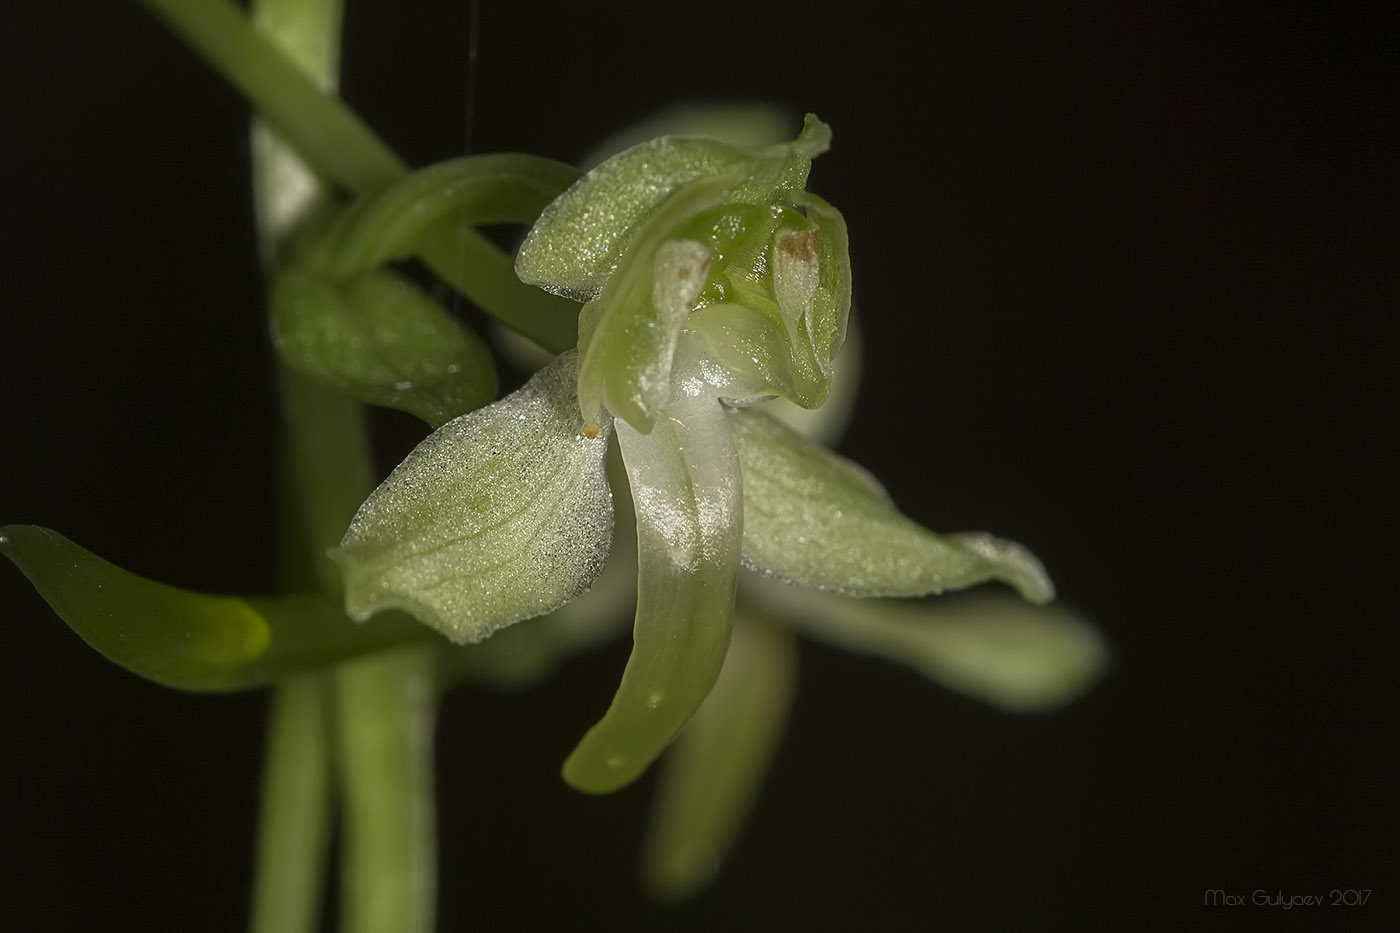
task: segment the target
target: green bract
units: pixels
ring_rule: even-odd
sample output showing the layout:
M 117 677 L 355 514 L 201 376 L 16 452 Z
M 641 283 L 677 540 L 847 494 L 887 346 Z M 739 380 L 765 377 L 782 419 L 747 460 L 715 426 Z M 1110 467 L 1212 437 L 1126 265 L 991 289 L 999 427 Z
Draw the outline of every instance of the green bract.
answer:
M 410 412 L 436 427 L 495 398 L 497 383 L 494 364 L 485 344 L 407 280 L 384 271 L 365 272 L 338 283 L 290 270 L 276 278 L 271 299 L 276 347 L 290 367 L 310 373 L 360 401 Z
M 404 278 L 382 267 L 423 252 L 432 257 L 443 227 L 451 227 L 465 237 L 475 224 L 530 223 L 549 202 L 577 178 L 577 171 L 561 163 L 520 153 L 463 157 L 416 171 L 355 200 L 335 217 L 304 235 L 273 282 L 270 299 L 273 342 L 285 363 L 362 402 L 408 411 L 436 427 L 495 398 L 497 385 L 493 360 L 483 341 Z
M 755 406 L 776 395 L 811 409 L 826 400 L 846 327 L 851 292 L 846 233 L 839 211 L 803 189 L 812 158 L 826 148 L 830 133 L 810 115 L 795 142 L 745 149 L 708 140 L 665 137 L 627 150 L 600 164 L 547 207 L 525 240 L 516 265 L 522 279 L 589 302 L 579 316 L 579 353 L 560 356 L 519 393 L 446 425 L 425 441 L 364 504 L 335 556 L 346 572 L 348 609 L 359 618 L 387 605 L 406 609 L 456 640 L 477 640 L 503 625 L 549 610 L 585 589 L 602 566 L 612 517 L 601 453 L 606 436 L 617 436 L 636 513 L 638 570 L 634 648 L 613 703 L 565 763 L 564 777 L 579 789 L 603 793 L 631 782 L 670 744 L 710 693 L 727 654 L 740 564 L 794 584 L 862 596 L 919 596 L 1001 579 L 1035 602 L 1048 601 L 1054 591 L 1038 562 L 1020 546 L 983 534 L 935 535 L 900 514 L 880 485 L 860 468 L 802 439 Z

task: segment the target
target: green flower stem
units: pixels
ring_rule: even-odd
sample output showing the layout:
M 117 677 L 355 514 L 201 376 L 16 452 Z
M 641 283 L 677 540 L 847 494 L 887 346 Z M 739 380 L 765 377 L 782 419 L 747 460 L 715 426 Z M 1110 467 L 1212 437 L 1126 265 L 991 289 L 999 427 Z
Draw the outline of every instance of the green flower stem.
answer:
M 279 384 L 285 435 L 291 454 L 292 479 L 301 523 L 312 555 L 315 578 L 321 590 L 340 603 L 342 586 L 339 574 L 326 556 L 327 549 L 337 545 L 359 506 L 375 486 L 367 424 L 361 406 L 312 379 L 284 368 L 279 369 Z
M 427 686 L 433 658 L 426 647 L 420 646 L 362 660 L 332 675 L 290 681 L 278 689 L 273 700 L 258 847 L 252 928 L 257 933 L 303 933 L 317 928 L 329 822 L 329 739 L 335 714 L 345 797 L 345 890 L 350 893 L 341 921 L 346 930 L 425 930 L 431 928 L 434 847 L 430 770 L 433 691 Z M 223 17 L 221 28 L 198 31 L 209 43 L 200 50 L 246 68 L 250 94 L 287 85 L 274 104 L 296 103 L 288 116 L 260 110 L 271 122 L 271 130 L 254 127 L 254 184 L 261 251 L 270 267 L 287 235 L 326 194 L 314 159 L 302 162 L 297 141 L 277 135 L 283 128 L 310 125 L 329 135 L 363 128 L 317 87 L 334 85 L 341 11 L 340 0 L 258 0 L 255 21 L 295 63 L 284 61 L 230 9 L 203 1 L 159 6 L 189 26 L 209 27 Z M 285 532 L 306 542 L 312 571 L 322 591 L 339 599 L 340 579 L 325 556 L 375 483 L 362 407 L 304 377 L 281 368 L 279 381 L 292 492 L 299 521 Z M 372 136 L 363 145 L 343 147 L 365 185 L 388 180 L 402 167 Z M 315 119 L 322 109 L 338 119 Z
M 407 173 L 406 164 L 336 96 L 328 93 L 299 68 L 286 44 L 269 42 L 234 5 L 224 0 L 139 0 L 249 99 L 257 113 L 321 176 L 355 194 L 373 190 Z M 481 308 L 553 353 L 574 345 L 577 305 L 519 282 L 510 259 L 474 228 L 444 223 L 421 252 L 435 272 Z M 259 12 L 259 20 L 278 27 L 279 35 L 291 34 L 304 48 L 314 44 L 314 31 L 301 26 L 284 29 L 286 20 L 267 19 Z M 339 0 L 286 0 L 284 5 L 334 9 L 338 25 Z M 260 206 L 270 200 L 263 184 L 258 182 Z M 260 222 L 269 215 L 260 207 Z M 263 0 L 269 8 L 278 0 Z
M 333 682 L 327 674 L 288 679 L 272 692 L 262 781 L 250 923 L 252 933 L 309 933 L 319 927 L 331 820 L 330 705 Z M 292 578 L 305 568 L 329 596 L 339 589 L 322 554 L 337 511 L 343 510 L 356 485 L 369 483 L 368 451 L 362 417 L 356 407 L 283 370 L 279 370 L 286 448 L 284 485 L 294 508 L 284 511 L 282 552 L 284 577 Z M 240 62 L 248 81 L 276 84 L 280 72 L 292 79 L 288 86 L 305 84 L 318 99 L 336 81 L 342 0 L 254 0 L 254 30 L 236 9 L 205 1 L 153 0 L 148 5 L 212 62 Z M 290 232 L 330 194 L 316 172 L 274 128 L 260 119 L 253 124 L 253 185 L 260 255 L 269 274 Z M 281 123 L 296 131 L 297 93 L 272 95 L 290 108 Z M 335 478 L 321 486 L 315 471 L 346 452 L 353 455 L 323 476 Z M 263 39 L 264 34 L 276 41 L 289 60 Z M 359 125 L 347 111 L 349 126 Z
M 433 930 L 436 894 L 436 857 L 433 794 L 433 730 L 438 699 L 432 646 L 414 645 L 343 666 L 335 672 L 340 780 L 344 796 L 344 862 L 341 883 L 342 933 L 395 933 Z
M 304 933 L 318 929 L 329 835 L 330 797 L 327 697 L 327 676 L 318 674 L 286 680 L 273 692 L 262 782 L 262 800 L 255 856 L 256 867 L 250 928 L 255 933 Z
M 348 933 L 432 929 L 435 884 L 435 832 L 431 778 L 432 756 L 431 737 L 436 697 L 430 674 L 435 666 L 430 646 L 416 645 L 354 662 L 329 675 L 334 684 L 334 718 L 339 746 L 339 783 L 343 792 L 342 929 Z M 303 377 L 283 370 L 283 404 L 304 525 L 316 547 L 316 570 L 323 589 L 339 592 L 340 578 L 324 554 L 328 546 L 338 541 L 358 506 L 373 488 L 361 407 Z
M 437 275 L 483 310 L 552 353 L 558 353 L 573 347 L 577 340 L 578 304 L 522 283 L 516 275 L 513 261 L 475 229 L 457 224 L 444 224 L 431 233 L 419 253 Z
M 264 268 L 275 269 L 281 257 L 273 254 L 283 246 L 299 223 L 330 200 L 330 192 L 318 173 L 299 156 L 295 148 L 263 118 L 256 118 L 252 127 L 252 153 L 254 162 L 253 197 Z M 338 75 L 340 30 L 343 17 L 342 0 L 252 0 L 250 15 L 254 30 L 281 50 L 297 68 L 312 77 L 319 92 L 334 88 Z
M 225 0 L 139 0 L 246 97 L 258 113 L 320 175 L 357 193 L 387 182 L 404 173 L 405 166 L 384 142 L 365 126 L 344 103 L 318 86 L 314 68 L 306 68 L 296 52 L 282 51 L 255 28 L 237 6 Z M 318 43 L 329 49 L 337 44 L 312 41 L 317 30 L 301 27 L 294 31 L 283 27 L 286 20 L 280 17 L 259 19 L 278 28 L 278 32 L 308 51 Z M 298 10 L 322 8 L 323 13 L 336 8 L 335 22 L 325 24 L 337 28 L 339 0 L 287 0 L 281 5 Z M 264 0 L 263 7 L 270 7 L 276 0 Z

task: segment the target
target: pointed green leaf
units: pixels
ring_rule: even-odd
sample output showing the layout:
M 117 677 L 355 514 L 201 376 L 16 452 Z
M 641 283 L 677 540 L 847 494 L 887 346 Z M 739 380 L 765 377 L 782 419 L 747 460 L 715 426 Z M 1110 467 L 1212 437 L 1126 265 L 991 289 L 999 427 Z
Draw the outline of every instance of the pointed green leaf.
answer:
M 628 149 L 603 162 L 546 208 L 522 245 L 515 264 L 520 280 L 584 302 L 599 295 L 644 222 L 670 195 L 701 178 L 732 175 L 738 180 L 725 200 L 735 203 L 768 204 L 804 186 L 812 159 L 829 146 L 830 129 L 810 114 L 799 137 L 791 142 L 747 149 L 704 138 L 663 137 Z
M 108 659 L 134 673 L 166 686 L 193 691 L 229 691 L 265 685 L 289 675 L 327 666 L 344 659 L 423 636 L 421 627 L 402 617 L 379 620 L 368 626 L 353 625 L 336 606 L 317 596 L 247 598 L 201 594 L 161 584 L 122 570 L 51 530 L 35 526 L 13 525 L 0 529 L 0 550 L 17 565 L 52 608 L 80 637 Z
M 534 376 L 522 389 L 494 404 L 453 420 L 425 439 L 373 493 L 357 513 L 340 546 L 330 554 L 345 575 L 347 612 L 360 620 L 386 608 L 404 609 L 457 643 L 480 641 L 502 626 L 548 612 L 587 590 L 605 565 L 614 512 L 604 470 L 607 425 L 583 425 L 575 394 L 577 356 L 569 351 Z
M 877 480 L 854 463 L 805 440 L 758 409 L 730 409 L 728 413 L 744 475 L 744 566 L 801 586 L 835 590 L 857 596 L 920 596 L 998 579 L 1013 586 L 1028 600 L 1044 603 L 1053 597 L 1053 587 L 1036 558 L 1020 545 L 981 533 L 936 535 L 901 514 Z
M 694 390 L 700 380 L 698 356 L 689 339 L 678 345 L 676 387 L 665 415 L 648 434 L 641 434 L 620 420 L 615 423 L 636 509 L 639 558 L 638 599 L 633 651 L 609 711 L 584 737 L 564 765 L 564 778 L 573 786 L 586 792 L 608 792 L 629 784 L 666 748 L 705 698 L 719 672 L 729 640 L 742 525 L 737 459 L 722 410 L 712 394 Z
M 1079 696 L 1105 672 L 1110 662 L 1107 647 L 1098 631 L 1080 616 L 1059 606 L 1035 606 L 1005 594 L 981 593 L 921 601 L 855 599 L 786 586 L 759 579 L 745 579 L 744 594 L 757 597 L 805 632 L 843 648 L 884 657 L 909 666 L 942 685 L 1011 712 L 1035 712 L 1053 709 Z
M 282 273 L 275 281 L 271 298 L 274 342 L 286 365 L 315 377 L 358 401 L 410 412 L 436 428 L 459 415 L 489 403 L 496 396 L 497 382 L 493 359 L 483 341 L 412 284 L 390 272 L 365 272 L 338 283 L 297 272 Z
M 679 900 L 693 895 L 713 877 L 736 840 L 780 744 L 796 684 L 796 644 L 789 630 L 765 622 L 739 601 L 731 645 L 717 683 L 664 760 L 651 821 L 645 861 L 645 878 L 654 895 L 663 900 Z

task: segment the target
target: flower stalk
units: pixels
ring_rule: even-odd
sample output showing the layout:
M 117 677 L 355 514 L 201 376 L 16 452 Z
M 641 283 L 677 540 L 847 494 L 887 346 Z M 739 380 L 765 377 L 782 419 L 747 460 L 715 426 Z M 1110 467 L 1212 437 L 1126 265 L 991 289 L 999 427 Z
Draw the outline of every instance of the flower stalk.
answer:
M 432 732 L 437 699 L 432 655 L 420 647 L 406 647 L 386 655 L 373 655 L 329 673 L 294 679 L 275 688 L 267 748 L 251 924 L 254 933 L 304 933 L 318 927 L 334 785 L 343 789 L 338 803 L 343 812 L 342 927 L 348 933 L 384 933 L 431 928 L 435 905 L 435 830 L 432 781 Z M 310 548 L 310 564 L 321 592 L 339 599 L 342 584 L 323 554 L 372 486 L 372 466 L 363 414 L 356 401 L 298 373 L 284 372 L 279 381 L 293 494 L 301 527 L 282 530 Z M 253 130 L 254 188 L 261 253 L 271 275 L 285 261 L 291 237 L 331 195 L 313 166 L 260 117 Z M 324 91 L 335 86 L 341 15 L 340 0 L 257 0 L 252 24 L 286 53 L 291 63 Z M 369 178 L 398 168 L 380 153 L 381 167 L 363 166 Z M 363 143 L 358 150 L 375 156 L 377 148 Z

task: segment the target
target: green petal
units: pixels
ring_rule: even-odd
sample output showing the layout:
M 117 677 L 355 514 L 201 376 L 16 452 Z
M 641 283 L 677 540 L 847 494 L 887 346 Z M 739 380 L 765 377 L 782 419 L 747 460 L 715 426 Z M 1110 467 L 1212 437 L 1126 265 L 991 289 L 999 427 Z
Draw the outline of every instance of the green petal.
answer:
M 666 413 L 649 434 L 641 434 L 619 420 L 615 422 L 636 508 L 639 556 L 638 599 L 633 651 L 615 698 L 603 719 L 590 729 L 564 765 L 564 777 L 574 788 L 595 793 L 615 790 L 634 780 L 669 744 L 706 697 L 720 670 L 729 638 L 742 529 L 738 463 L 723 412 L 713 395 L 699 390 L 698 360 L 689 340 L 678 346 L 676 388 Z
M 755 257 L 722 257 L 729 262 L 723 271 L 725 299 L 697 308 L 686 324 L 705 339 L 711 358 L 728 373 L 723 396 L 741 401 L 776 395 L 809 410 L 821 407 L 829 396 L 836 355 L 844 341 L 850 306 L 850 277 L 845 224 L 840 214 L 820 199 L 801 191 L 792 198 L 808 209 L 807 219 L 794 215 L 772 230 L 761 254 Z
M 601 572 L 607 556 L 613 513 L 604 467 L 607 425 L 582 425 L 574 392 L 576 355 L 564 353 L 513 395 L 448 423 L 423 441 L 371 495 L 356 515 L 340 546 L 331 553 L 345 575 L 347 612 L 360 620 L 386 608 L 404 609 L 457 643 L 480 641 L 502 626 L 548 612 L 584 592 Z
M 279 275 L 272 291 L 273 339 L 288 366 L 313 376 L 358 401 L 410 412 L 435 427 L 492 401 L 498 386 L 493 360 L 483 341 L 410 283 L 388 272 L 366 272 L 339 283 L 295 272 Z
M 707 356 L 716 363 L 720 397 L 740 404 L 767 397 L 780 397 L 809 410 L 817 405 L 802 405 L 799 399 L 809 399 L 810 384 L 803 386 L 794 370 L 791 347 L 783 327 L 774 317 L 742 304 L 723 302 L 702 307 L 692 313 L 686 323 L 687 329 L 704 341 Z
M 328 665 L 353 656 L 421 637 L 422 629 L 405 618 L 384 619 L 367 626 L 355 626 L 331 603 L 317 596 L 246 598 L 195 593 L 145 579 L 103 560 L 54 531 L 36 526 L 12 525 L 0 529 L 0 549 L 22 571 L 52 608 L 81 638 L 108 659 L 134 673 L 166 686 L 193 691 L 229 691 L 265 685 L 287 676 Z
M 857 596 L 921 596 L 998 579 L 1016 588 L 1028 601 L 1047 602 L 1053 597 L 1053 587 L 1038 561 L 1020 545 L 981 533 L 936 535 L 901 514 L 876 479 L 854 463 L 809 442 L 757 409 L 731 409 L 728 413 L 744 475 L 744 566 L 798 585 L 834 590 Z
M 934 601 L 905 601 L 854 599 L 785 586 L 758 579 L 745 579 L 744 593 L 761 599 L 805 632 L 841 647 L 894 660 L 911 667 L 944 686 L 1011 712 L 1037 712 L 1061 706 L 1080 695 L 1106 671 L 1109 661 L 1107 647 L 1097 630 L 1077 614 L 1058 606 L 1034 606 L 1008 595 L 989 593 L 964 594 Z
M 778 398 L 762 404 L 762 411 L 809 440 L 825 446 L 835 446 L 843 435 L 852 417 L 860 383 L 863 352 L 857 318 L 852 314 L 840 354 L 833 361 L 833 373 L 829 398 L 817 409 L 805 409 L 786 399 Z
M 671 194 L 701 178 L 720 175 L 740 179 L 726 200 L 741 203 L 773 203 L 782 193 L 802 190 L 813 158 L 829 146 L 830 130 L 810 114 L 800 135 L 793 142 L 753 148 L 736 147 L 712 139 L 664 137 L 628 149 L 603 162 L 546 208 L 522 245 L 515 264 L 520 280 L 584 302 L 598 296 L 645 221 Z
M 804 305 L 802 318 L 807 339 L 806 343 L 814 362 L 829 382 L 832 374 L 831 364 L 844 343 L 850 313 L 852 284 L 849 254 L 849 237 L 844 218 L 839 211 L 817 195 L 804 191 L 794 193 L 793 202 L 804 210 L 808 219 L 815 227 L 817 234 L 814 240 L 817 277 L 809 305 Z M 775 269 L 775 284 L 779 274 Z
M 675 193 L 647 220 L 636 239 L 636 246 L 598 300 L 585 306 L 580 318 L 579 405 L 589 420 L 599 419 L 603 408 L 642 431 L 649 431 L 653 417 L 669 397 L 676 337 L 705 279 L 709 258 L 703 248 L 690 241 L 667 241 L 667 237 L 683 219 L 714 203 L 733 185 L 733 177 L 721 176 L 701 180 Z
M 645 878 L 654 895 L 667 901 L 692 896 L 712 878 L 736 840 L 780 743 L 796 684 L 796 641 L 787 629 L 766 623 L 751 611 L 744 612 L 742 599 L 737 609 L 732 642 L 717 683 L 665 759 L 651 823 L 645 861 Z

